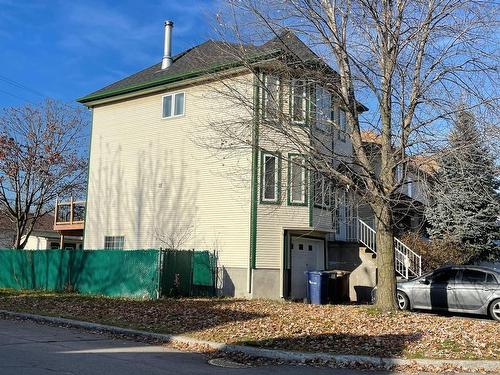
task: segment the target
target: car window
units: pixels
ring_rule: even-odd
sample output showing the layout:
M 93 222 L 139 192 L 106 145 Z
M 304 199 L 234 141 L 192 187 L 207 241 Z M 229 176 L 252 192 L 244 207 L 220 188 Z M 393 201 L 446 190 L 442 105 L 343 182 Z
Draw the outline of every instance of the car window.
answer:
M 463 270 L 462 278 L 462 282 L 467 283 L 478 283 L 485 282 L 486 277 L 486 273 L 481 271 L 475 270 L 469 270 L 465 269 L 467 270 Z
M 498 283 L 494 275 L 490 274 L 487 274 L 486 283 L 496 284 Z
M 432 275 L 431 280 L 432 283 L 444 283 L 453 282 L 457 273 L 457 270 L 444 270 L 446 271 L 442 271 L 435 273 L 437 274 Z

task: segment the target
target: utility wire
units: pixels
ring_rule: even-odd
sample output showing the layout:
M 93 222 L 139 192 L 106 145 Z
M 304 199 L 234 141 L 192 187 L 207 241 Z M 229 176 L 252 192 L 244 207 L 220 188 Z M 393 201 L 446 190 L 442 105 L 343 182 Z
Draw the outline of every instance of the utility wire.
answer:
M 0 75 L 0 80 L 1 80 L 11 85 L 31 92 L 44 98 L 47 96 L 45 95 L 39 91 L 29 87 L 21 83 L 4 76 Z

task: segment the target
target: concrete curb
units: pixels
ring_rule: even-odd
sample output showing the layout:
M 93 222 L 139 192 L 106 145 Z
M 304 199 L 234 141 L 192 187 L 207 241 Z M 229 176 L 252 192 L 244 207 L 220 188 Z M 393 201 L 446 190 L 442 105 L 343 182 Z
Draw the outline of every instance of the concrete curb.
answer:
M 62 324 L 78 328 L 144 338 L 153 339 L 165 342 L 176 342 L 191 345 L 203 345 L 219 351 L 231 353 L 241 353 L 251 356 L 295 362 L 320 361 L 334 362 L 344 364 L 366 364 L 389 368 L 393 366 L 411 366 L 415 365 L 422 366 L 450 366 L 457 367 L 467 370 L 500 370 L 500 360 L 457 360 L 435 359 L 413 359 L 389 358 L 355 355 L 336 355 L 324 353 L 312 353 L 280 350 L 259 348 L 247 346 L 226 344 L 202 340 L 180 335 L 162 334 L 93 323 L 69 319 L 0 310 L 0 314 L 12 317 L 56 324 Z

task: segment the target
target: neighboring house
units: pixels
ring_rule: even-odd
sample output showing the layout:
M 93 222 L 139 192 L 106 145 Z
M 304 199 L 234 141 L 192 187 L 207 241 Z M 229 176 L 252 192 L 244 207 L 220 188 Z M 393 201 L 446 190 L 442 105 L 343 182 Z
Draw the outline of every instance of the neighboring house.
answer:
M 33 230 L 29 237 L 25 247 L 26 250 L 33 250 L 56 249 L 60 248 L 60 235 L 57 231 L 53 230 L 54 222 L 54 215 L 46 214 L 37 221 Z M 6 214 L 0 215 L 0 249 L 7 249 L 12 248 L 15 238 L 15 227 Z M 82 247 L 82 236 L 76 236 L 74 237 L 69 237 L 65 243 L 64 248 L 77 249 Z
M 265 66 L 286 51 L 305 61 L 318 60 L 317 56 L 292 33 L 286 33 L 260 46 L 246 46 L 244 52 L 239 45 L 230 46 L 214 41 L 205 42 L 171 58 L 168 52 L 162 62 L 86 96 L 78 100 L 92 110 L 92 134 L 89 167 L 89 181 L 85 221 L 84 245 L 86 249 L 116 248 L 131 249 L 174 247 L 218 250 L 221 273 L 221 292 L 226 295 L 260 298 L 282 298 L 303 299 L 306 293 L 305 270 L 344 268 L 351 272 L 351 299 L 366 297 L 366 288 L 372 288 L 376 279 L 373 254 L 360 249 L 357 238 L 353 240 L 352 214 L 348 202 L 351 195 L 347 190 L 332 192 L 329 184 L 301 167 L 302 156 L 292 146 L 285 152 L 275 153 L 265 133 L 254 139 L 264 151 L 253 148 L 241 149 L 223 156 L 203 144 L 203 140 L 217 137 L 210 126 L 212 119 L 222 122 L 226 119 L 273 116 L 262 92 L 270 92 L 287 97 L 286 91 L 309 93 L 294 82 L 291 87 L 269 73 Z M 262 112 L 253 115 L 232 106 L 230 100 L 215 92 L 231 85 L 242 85 L 240 92 L 246 90 L 249 99 L 264 103 Z M 255 89 L 255 76 L 249 69 L 234 63 L 234 55 L 242 53 L 257 56 L 256 63 L 262 61 L 261 80 L 265 82 L 266 90 Z M 332 134 L 327 142 L 335 142 L 335 151 L 352 156 L 352 146 L 348 137 Z M 317 86 L 316 93 L 330 98 L 325 111 L 335 113 L 337 121 L 345 124 L 345 113 L 331 101 L 330 94 Z M 304 99 L 296 99 L 290 109 L 302 116 Z M 339 203 L 333 216 L 330 195 L 335 195 Z M 213 70 L 218 70 L 219 80 L 213 81 Z
M 393 210 L 395 215 L 394 220 L 396 235 L 400 235 L 406 232 L 418 232 L 426 236 L 425 228 L 427 224 L 424 215 L 425 208 L 429 201 L 429 193 L 434 181 L 434 177 L 438 167 L 437 163 L 435 159 L 427 156 L 418 155 L 410 158 L 404 173 L 401 165 L 396 168 L 395 178 L 397 182 L 402 185 L 394 197 L 395 206 Z M 380 140 L 379 135 L 372 131 L 366 131 L 361 133 L 365 148 L 369 156 L 373 161 L 377 173 L 380 169 Z M 368 206 L 358 199 L 356 200 L 357 206 L 357 216 L 372 226 L 375 220 L 372 210 Z

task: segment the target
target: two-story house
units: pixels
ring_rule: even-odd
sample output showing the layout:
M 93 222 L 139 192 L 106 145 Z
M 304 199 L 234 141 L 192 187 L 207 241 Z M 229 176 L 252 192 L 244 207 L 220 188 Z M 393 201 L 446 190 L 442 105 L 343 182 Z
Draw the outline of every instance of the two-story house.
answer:
M 165 22 L 165 56 L 161 62 L 79 99 L 92 111 L 92 123 L 88 188 L 85 220 L 84 249 L 112 248 L 133 249 L 168 247 L 217 250 L 221 277 L 220 287 L 223 294 L 256 298 L 305 298 L 306 292 L 305 271 L 335 267 L 330 240 L 352 240 L 350 193 L 343 190 L 334 192 L 328 182 L 306 169 L 304 152 L 288 139 L 276 141 L 277 135 L 258 126 L 261 121 L 274 121 L 276 102 L 289 110 L 290 118 L 298 125 L 312 121 L 308 104 L 313 96 L 318 109 L 313 116 L 333 116 L 342 133 L 324 132 L 325 144 L 335 145 L 336 154 L 352 155 L 351 144 L 345 130 L 345 114 L 325 87 L 311 87 L 300 76 L 286 80 L 273 70 L 274 62 L 290 56 L 301 61 L 318 61 L 319 57 L 292 33 L 286 33 L 258 46 L 207 41 L 172 57 L 170 53 L 172 22 Z M 236 103 L 228 92 L 234 91 L 254 104 L 253 111 Z M 247 139 L 249 147 L 226 147 L 232 136 Z M 254 124 L 237 132 L 230 126 L 237 123 Z M 227 132 L 234 131 L 228 139 L 221 139 L 221 127 Z M 340 203 L 332 211 L 333 200 Z M 323 130 L 308 126 L 311 131 Z M 375 278 L 370 276 L 370 286 Z

